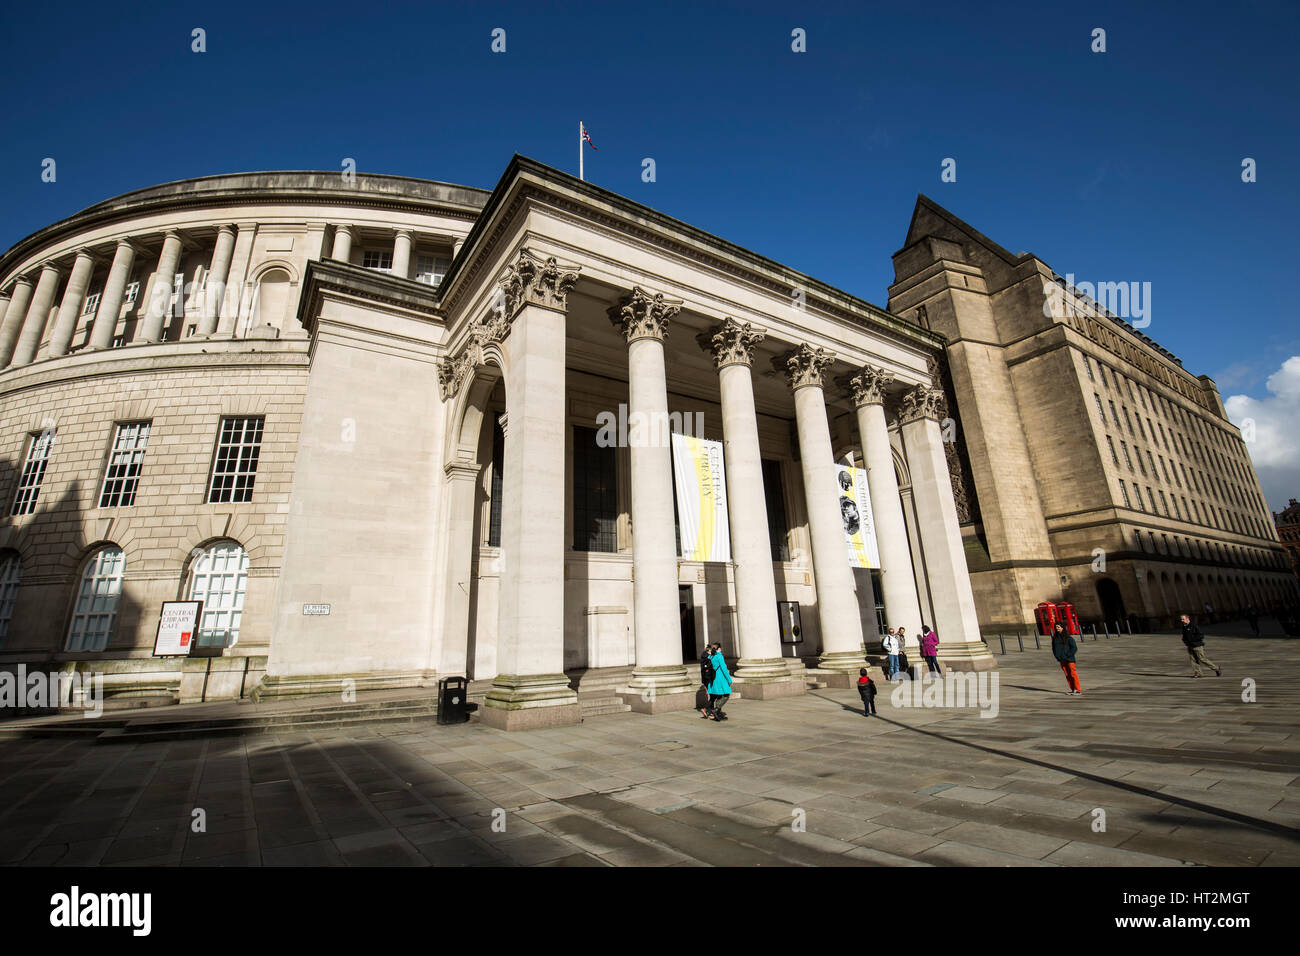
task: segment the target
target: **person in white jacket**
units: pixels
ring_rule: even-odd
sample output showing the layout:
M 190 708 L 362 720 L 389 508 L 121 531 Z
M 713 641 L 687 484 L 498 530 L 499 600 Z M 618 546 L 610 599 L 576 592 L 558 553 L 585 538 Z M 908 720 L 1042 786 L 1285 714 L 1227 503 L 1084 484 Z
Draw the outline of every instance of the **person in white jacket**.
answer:
M 899 668 L 899 654 L 901 643 L 895 632 L 894 628 L 890 627 L 882 641 L 882 645 L 887 655 L 888 662 L 886 679 L 892 681 L 897 675 Z

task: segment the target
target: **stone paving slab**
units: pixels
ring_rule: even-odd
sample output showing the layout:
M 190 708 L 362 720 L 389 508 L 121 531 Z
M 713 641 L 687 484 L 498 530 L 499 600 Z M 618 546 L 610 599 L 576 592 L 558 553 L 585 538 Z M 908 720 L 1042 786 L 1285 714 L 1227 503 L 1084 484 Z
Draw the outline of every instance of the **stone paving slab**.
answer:
M 1082 642 L 1078 661 L 1086 695 L 1071 698 L 1048 651 L 1000 656 L 998 715 L 990 720 L 974 708 L 925 710 L 896 705 L 883 684 L 876 718 L 863 717 L 855 691 L 823 689 L 775 701 L 733 700 L 726 724 L 701 721 L 693 711 L 657 716 L 610 714 L 574 727 L 508 734 L 480 725 L 368 725 L 286 729 L 259 736 L 97 745 L 88 738 L 0 739 L 0 865 L 389 866 L 896 866 L 1253 866 L 1300 865 L 1300 691 L 1288 677 L 1300 662 L 1300 640 L 1208 638 L 1225 676 L 1192 680 L 1175 635 Z M 1241 700 L 1246 677 L 1256 680 L 1257 703 Z M 193 811 L 203 810 L 206 826 L 195 832 Z

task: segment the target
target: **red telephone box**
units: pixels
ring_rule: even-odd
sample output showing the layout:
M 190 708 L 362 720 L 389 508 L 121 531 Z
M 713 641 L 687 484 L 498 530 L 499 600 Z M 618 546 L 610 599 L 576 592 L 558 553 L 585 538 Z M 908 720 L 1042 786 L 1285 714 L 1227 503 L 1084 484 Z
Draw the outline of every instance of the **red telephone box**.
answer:
M 1045 636 L 1052 634 L 1057 623 L 1062 624 L 1068 634 L 1077 635 L 1082 634 L 1074 606 L 1067 602 L 1054 603 L 1050 602 L 1043 602 L 1038 605 L 1035 613 L 1038 633 Z

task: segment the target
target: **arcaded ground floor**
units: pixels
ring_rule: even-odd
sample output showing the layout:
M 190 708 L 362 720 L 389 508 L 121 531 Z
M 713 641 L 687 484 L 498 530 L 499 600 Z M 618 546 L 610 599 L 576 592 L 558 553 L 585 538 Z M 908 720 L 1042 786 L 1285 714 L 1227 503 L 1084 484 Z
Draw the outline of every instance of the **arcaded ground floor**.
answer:
M 894 707 L 884 684 L 876 719 L 864 718 L 855 691 L 819 689 L 799 698 L 731 702 L 732 719 L 719 725 L 688 711 L 651 717 L 630 713 L 591 718 L 577 726 L 508 734 L 479 724 L 348 727 L 247 737 L 109 746 L 88 740 L 0 739 L 0 864 L 403 865 L 1300 865 L 1300 685 L 1300 640 L 1282 639 L 1267 621 L 1263 639 L 1229 635 L 1210 627 L 1206 650 L 1224 676 L 1192 679 L 1182 644 L 1173 633 L 1084 643 L 1077 661 L 1085 696 L 1067 697 L 1061 672 L 1046 649 L 998 656 L 998 716 L 982 719 L 979 710 Z M 194 809 L 206 810 L 206 833 L 191 831 Z

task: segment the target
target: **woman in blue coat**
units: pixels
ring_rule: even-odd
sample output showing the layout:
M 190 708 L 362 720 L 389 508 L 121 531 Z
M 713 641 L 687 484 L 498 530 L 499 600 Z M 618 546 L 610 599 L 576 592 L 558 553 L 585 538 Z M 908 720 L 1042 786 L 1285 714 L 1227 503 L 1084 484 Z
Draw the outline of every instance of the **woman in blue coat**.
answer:
M 707 688 L 709 696 L 709 711 L 712 718 L 719 721 L 729 719 L 721 712 L 732 691 L 732 681 L 724 658 L 721 652 L 721 645 L 716 643 L 711 646 L 713 652 L 711 660 L 713 668 L 713 678 Z

